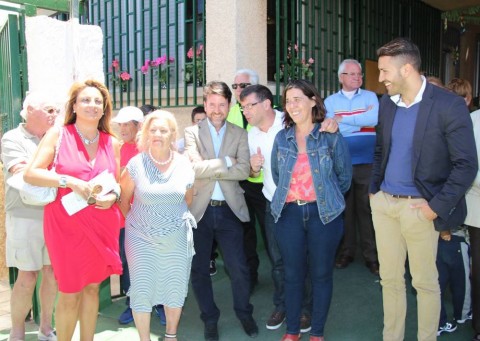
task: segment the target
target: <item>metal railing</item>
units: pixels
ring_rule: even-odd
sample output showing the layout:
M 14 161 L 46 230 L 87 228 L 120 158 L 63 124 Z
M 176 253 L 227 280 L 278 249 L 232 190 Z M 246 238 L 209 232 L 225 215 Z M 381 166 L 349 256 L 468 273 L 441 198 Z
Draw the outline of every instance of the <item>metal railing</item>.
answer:
M 268 2 L 275 5 L 276 44 L 275 49 L 276 60 L 275 77 L 269 74 L 269 79 L 275 78 L 276 84 L 277 101 L 280 94 L 281 85 L 288 82 L 288 77 L 277 77 L 285 66 L 293 64 L 292 58 L 305 62 L 304 66 L 295 68 L 293 78 L 310 78 L 325 97 L 339 90 L 337 69 L 343 59 L 352 58 L 359 60 L 365 66 L 365 60 L 377 60 L 376 49 L 397 36 L 409 37 L 419 46 L 422 57 L 422 70 L 428 74 L 440 74 L 441 62 L 440 44 L 441 40 L 441 12 L 417 0 L 282 0 Z M 303 70 L 310 57 L 314 61 L 309 67 L 313 74 L 309 77 L 304 77 Z
M 13 129 L 20 123 L 21 119 L 19 113 L 21 109 L 23 95 L 28 86 L 25 47 L 25 40 L 23 28 L 24 26 L 24 17 L 23 15 L 9 14 L 7 19 L 4 24 L 0 28 L 0 92 L 1 96 L 0 105 L 0 114 L 1 126 L 0 137 L 7 131 Z M 16 11 L 21 14 L 21 10 L 19 9 L 2 6 L 2 9 L 7 9 L 11 11 Z
M 203 85 L 205 72 L 204 39 L 205 25 L 204 0 L 148 0 L 142 1 L 126 0 L 90 0 L 88 7 L 88 22 L 101 26 L 104 34 L 104 52 L 106 83 L 110 89 L 115 109 L 125 105 L 140 106 L 144 104 L 153 104 L 163 107 L 196 105 L 202 91 L 197 86 Z M 189 54 L 190 48 L 201 53 Z

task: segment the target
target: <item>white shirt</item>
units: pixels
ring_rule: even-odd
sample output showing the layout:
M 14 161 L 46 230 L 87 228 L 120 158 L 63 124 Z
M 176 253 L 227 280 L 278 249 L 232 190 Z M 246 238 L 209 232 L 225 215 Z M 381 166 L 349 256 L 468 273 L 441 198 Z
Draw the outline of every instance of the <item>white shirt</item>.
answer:
M 275 119 L 272 126 L 265 132 L 261 131 L 258 127 L 252 127 L 248 133 L 248 140 L 250 155 L 253 155 L 257 153 L 257 148 L 260 147 L 260 148 L 265 160 L 263 167 L 262 166 L 264 179 L 263 182 L 264 185 L 262 191 L 267 200 L 272 201 L 273 195 L 276 189 L 276 186 L 273 180 L 271 169 L 271 154 L 275 138 L 278 132 L 284 128 L 283 120 L 284 118 L 284 113 L 274 109 L 275 113 Z
M 408 108 L 421 101 L 426 87 L 426 78 L 423 76 L 421 76 L 422 80 L 422 85 L 413 102 L 407 106 L 403 101 L 401 95 L 399 94 L 391 96 L 390 98 L 397 106 L 402 107 Z

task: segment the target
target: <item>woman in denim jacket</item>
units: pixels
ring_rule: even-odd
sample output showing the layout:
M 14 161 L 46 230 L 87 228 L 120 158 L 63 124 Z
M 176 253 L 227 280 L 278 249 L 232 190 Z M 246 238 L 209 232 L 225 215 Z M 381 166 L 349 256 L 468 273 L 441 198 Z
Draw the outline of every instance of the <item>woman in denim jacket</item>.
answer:
M 282 341 L 299 341 L 301 308 L 306 273 L 309 271 L 312 283 L 313 299 L 312 326 L 309 341 L 323 341 L 324 328 L 332 295 L 335 252 L 343 234 L 342 213 L 345 207 L 344 196 L 350 185 L 352 174 L 352 167 L 347 145 L 340 133 L 331 134 L 320 131 L 320 125 L 325 117 L 325 109 L 320 95 L 312 83 L 304 80 L 294 80 L 287 85 L 283 94 L 283 105 L 285 109 L 285 128 L 277 134 L 272 151 L 272 172 L 277 188 L 272 200 L 271 211 L 276 223 L 275 233 L 285 268 L 285 298 L 287 322 L 287 333 L 283 336 Z

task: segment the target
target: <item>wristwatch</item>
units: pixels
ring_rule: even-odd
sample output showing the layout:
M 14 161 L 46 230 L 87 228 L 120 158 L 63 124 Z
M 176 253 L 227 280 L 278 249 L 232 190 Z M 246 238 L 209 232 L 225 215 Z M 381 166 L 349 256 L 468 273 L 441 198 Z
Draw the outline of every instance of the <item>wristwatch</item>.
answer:
M 66 188 L 67 186 L 67 178 L 64 176 L 60 176 L 59 181 L 59 187 L 62 188 Z

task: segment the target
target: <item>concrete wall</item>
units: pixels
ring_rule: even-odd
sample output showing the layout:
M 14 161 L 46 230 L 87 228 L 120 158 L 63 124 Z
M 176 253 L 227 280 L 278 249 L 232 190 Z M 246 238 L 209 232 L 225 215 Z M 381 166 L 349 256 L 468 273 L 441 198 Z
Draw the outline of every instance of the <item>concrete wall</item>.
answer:
M 267 53 L 266 32 L 267 4 L 266 0 L 245 1 L 229 0 L 221 1 L 206 1 L 206 12 L 208 17 L 206 21 L 206 35 L 207 81 L 218 80 L 231 84 L 236 70 L 243 68 L 256 70 L 260 77 L 260 83 L 267 84 Z

